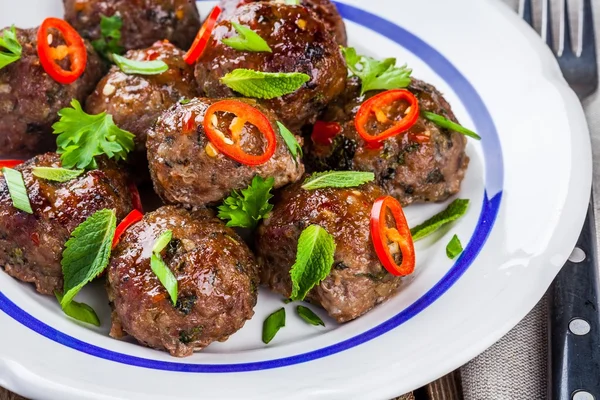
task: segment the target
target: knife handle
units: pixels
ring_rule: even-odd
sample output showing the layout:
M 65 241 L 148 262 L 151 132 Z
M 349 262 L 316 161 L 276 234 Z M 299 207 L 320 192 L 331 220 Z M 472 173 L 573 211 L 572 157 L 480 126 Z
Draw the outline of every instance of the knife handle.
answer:
M 589 207 L 586 220 L 575 250 L 558 275 L 550 289 L 549 309 L 549 348 L 550 382 L 549 387 L 551 400 L 582 400 L 593 399 L 600 400 L 600 314 L 598 268 L 599 268 L 593 204 Z

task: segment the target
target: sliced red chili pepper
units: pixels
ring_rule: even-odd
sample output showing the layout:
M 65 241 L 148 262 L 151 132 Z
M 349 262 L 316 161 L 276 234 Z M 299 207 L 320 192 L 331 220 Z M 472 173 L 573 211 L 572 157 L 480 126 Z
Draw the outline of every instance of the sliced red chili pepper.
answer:
M 215 6 L 200 29 L 192 45 L 188 51 L 184 56 L 184 61 L 190 65 L 193 65 L 202 55 L 207 45 L 213 30 L 222 11 L 221 7 Z
M 229 157 L 245 165 L 254 166 L 266 163 L 273 155 L 276 149 L 276 135 L 269 120 L 264 114 L 254 107 L 241 101 L 235 100 L 222 100 L 210 106 L 206 112 L 203 123 L 205 134 L 215 148 Z M 253 155 L 248 153 L 242 149 L 240 144 L 242 131 L 246 123 L 254 125 L 264 137 L 266 141 L 266 147 L 263 153 L 259 155 Z M 233 113 L 235 116 L 229 128 L 231 135 L 231 139 L 227 138 L 213 123 L 217 112 Z
M 417 98 L 409 91 L 405 89 L 398 89 L 394 90 L 389 90 L 372 97 L 363 103 L 357 113 L 355 120 L 355 128 L 362 138 L 368 143 L 379 142 L 386 139 L 407 131 L 416 123 L 419 117 L 419 107 Z M 398 121 L 389 118 L 386 112 L 394 103 L 400 101 L 404 101 L 408 102 L 407 112 L 402 119 Z M 383 124 L 390 125 L 390 127 L 381 132 L 374 134 L 368 131 L 373 116 L 378 123 Z
M 134 182 L 129 182 L 128 184 L 128 188 L 131 194 L 131 198 L 133 207 L 141 213 L 143 213 L 143 206 L 139 192 L 137 186 Z
M 63 84 L 70 84 L 77 80 L 85 71 L 87 60 L 87 51 L 83 39 L 72 26 L 65 21 L 57 18 L 48 18 L 43 21 L 37 33 L 37 50 L 40 62 L 46 72 L 56 81 Z M 49 35 L 51 35 L 51 29 L 56 29 L 62 36 L 62 38 L 66 44 L 52 47 L 49 42 Z M 68 56 L 70 61 L 70 69 L 66 70 L 58 63 Z
M 413 240 L 400 203 L 394 198 L 390 196 L 384 196 L 376 200 L 371 211 L 370 222 L 370 231 L 376 253 L 380 261 L 387 271 L 396 276 L 403 276 L 413 273 L 415 266 L 415 254 Z M 393 250 L 396 255 L 401 257 L 401 263 L 398 265 L 397 259 L 389 248 L 395 245 L 399 248 Z M 388 213 L 392 216 L 396 226 L 389 226 Z
M 117 227 L 115 233 L 112 244 L 112 250 L 116 247 L 120 240 L 122 236 L 128 228 L 137 222 L 141 221 L 143 218 L 143 213 L 135 209 L 129 213 L 121 222 Z
M 311 136 L 312 142 L 323 145 L 330 145 L 333 143 L 333 139 L 341 132 L 342 128 L 340 124 L 336 122 L 317 121 L 313 127 L 313 130 Z
M 25 161 L 21 160 L 0 160 L 0 169 L 5 167 L 8 168 L 13 168 L 23 163 Z

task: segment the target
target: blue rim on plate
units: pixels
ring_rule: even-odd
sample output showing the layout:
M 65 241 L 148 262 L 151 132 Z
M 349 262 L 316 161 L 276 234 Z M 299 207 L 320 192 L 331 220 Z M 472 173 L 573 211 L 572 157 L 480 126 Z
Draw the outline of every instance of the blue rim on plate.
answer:
M 434 302 L 460 278 L 473 262 L 487 240 L 499 211 L 502 196 L 503 178 L 503 159 L 498 134 L 490 114 L 478 93 L 465 77 L 445 58 L 435 49 L 411 33 L 387 20 L 356 7 L 343 3 L 335 2 L 343 18 L 363 26 L 393 41 L 419 57 L 451 87 L 465 106 L 475 124 L 476 129 L 481 135 L 486 168 L 485 189 L 481 214 L 473 235 L 461 256 L 443 278 L 419 299 L 396 315 L 381 324 L 347 340 L 316 350 L 288 357 L 257 362 L 230 364 L 191 364 L 153 360 L 129 355 L 105 349 L 82 341 L 57 330 L 30 315 L 10 300 L 0 290 L 0 309 L 20 323 L 43 336 L 60 344 L 96 357 L 143 368 L 191 373 L 220 373 L 243 372 L 277 368 L 306 362 L 341 352 L 371 340 L 395 328 L 414 317 Z

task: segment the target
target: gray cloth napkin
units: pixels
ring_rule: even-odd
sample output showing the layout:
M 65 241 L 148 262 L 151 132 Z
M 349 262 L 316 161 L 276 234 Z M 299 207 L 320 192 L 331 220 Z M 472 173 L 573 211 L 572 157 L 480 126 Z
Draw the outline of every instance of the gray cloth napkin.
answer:
M 504 337 L 489 349 L 461 368 L 465 400 L 535 400 L 547 398 L 548 381 L 547 332 L 547 301 L 545 297 L 523 320 Z M 600 96 L 597 94 L 583 102 L 591 132 L 594 160 L 594 182 L 600 182 Z M 597 34 L 598 54 L 600 54 L 600 2 L 593 1 Z M 552 0 L 555 24 L 559 22 L 560 1 Z M 596 201 L 596 224 L 600 228 L 600 202 Z M 517 11 L 519 4 L 518 0 L 502 0 Z M 595 199 L 600 199 L 600 185 L 595 183 L 594 193 Z M 578 2 L 574 1 L 570 7 L 572 12 L 577 10 Z M 539 10 L 541 1 L 534 2 L 535 9 Z M 555 29 L 555 41 L 559 36 Z M 572 17 L 573 25 L 576 21 Z M 573 26 L 576 33 L 577 26 Z

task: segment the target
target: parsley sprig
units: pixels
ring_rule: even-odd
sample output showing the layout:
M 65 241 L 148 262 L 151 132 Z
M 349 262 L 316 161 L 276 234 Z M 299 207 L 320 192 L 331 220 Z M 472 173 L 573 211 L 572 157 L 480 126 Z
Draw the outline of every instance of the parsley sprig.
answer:
M 271 193 L 274 183 L 274 178 L 270 177 L 265 180 L 261 177 L 257 175 L 253 179 L 248 188 L 244 189 L 239 192 L 235 191 L 226 199 L 222 205 L 218 207 L 219 212 L 218 217 L 224 220 L 228 220 L 227 226 L 232 227 L 240 227 L 254 229 L 260 220 L 266 218 L 273 208 L 269 201 L 273 196 Z
M 124 52 L 124 48 L 120 45 L 121 39 L 121 30 L 123 22 L 120 16 L 116 15 L 109 17 L 102 15 L 100 24 L 101 38 L 93 41 L 92 44 L 95 50 L 102 55 L 104 58 L 109 59 L 110 54 L 121 54 Z
M 14 25 L 8 29 L 4 30 L 2 36 L 0 36 L 0 69 L 20 59 L 22 52 L 22 47 L 18 41 L 16 35 L 16 29 Z

